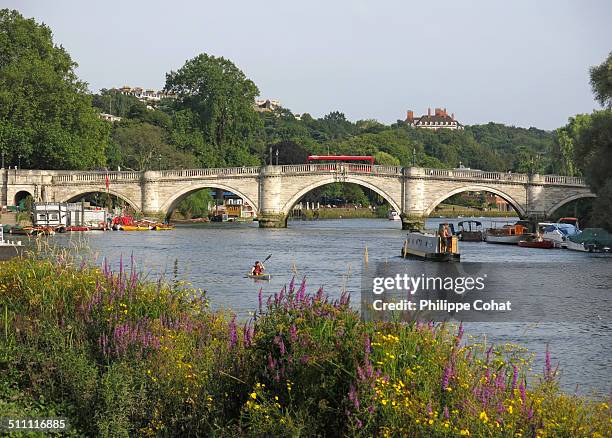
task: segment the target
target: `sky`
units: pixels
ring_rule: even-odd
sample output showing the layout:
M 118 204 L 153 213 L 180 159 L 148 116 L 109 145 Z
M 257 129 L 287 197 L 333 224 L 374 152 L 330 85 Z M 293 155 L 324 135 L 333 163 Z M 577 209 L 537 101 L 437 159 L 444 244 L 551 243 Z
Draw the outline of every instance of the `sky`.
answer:
M 296 114 L 307 112 L 317 118 L 335 110 L 343 112 L 350 120 L 375 119 L 388 124 L 404 118 L 408 109 L 418 115 L 427 113 L 427 108 L 444 107 L 465 125 L 493 121 L 510 125 L 554 129 L 565 124 L 570 116 L 599 108 L 590 90 L 588 68 L 601 63 L 612 49 L 612 2 L 608 0 L 567 1 L 561 0 L 447 0 L 427 1 L 389 0 L 229 1 L 107 0 L 99 2 L 76 0 L 0 0 L 0 8 L 8 7 L 51 27 L 55 42 L 64 46 L 79 65 L 77 73 L 92 91 L 126 85 L 163 89 L 166 72 L 179 69 L 186 61 L 202 53 L 229 58 L 257 85 L 263 98 L 277 99 Z

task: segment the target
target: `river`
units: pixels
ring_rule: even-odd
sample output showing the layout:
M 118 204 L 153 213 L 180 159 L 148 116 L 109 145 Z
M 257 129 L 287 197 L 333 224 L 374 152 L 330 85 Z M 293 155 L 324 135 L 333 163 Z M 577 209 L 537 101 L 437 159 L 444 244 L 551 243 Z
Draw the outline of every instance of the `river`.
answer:
M 140 271 L 148 278 L 156 278 L 161 273 L 171 280 L 176 263 L 179 278 L 205 290 L 213 308 L 231 309 L 244 319 L 257 307 L 257 294 L 261 287 L 265 295 L 277 292 L 295 275 L 299 280 L 306 274 L 308 289 L 314 293 L 321 285 L 331 297 L 338 297 L 343 288 L 354 294 L 359 294 L 361 267 L 366 246 L 370 263 L 397 259 L 405 234 L 399 222 L 376 219 L 351 219 L 347 220 L 290 221 L 288 229 L 259 229 L 256 224 L 214 224 L 180 225 L 173 231 L 151 232 L 92 232 L 83 237 L 93 252 L 89 257 L 99 264 L 104 256 L 116 267 L 121 256 L 127 264 L 132 254 Z M 523 344 L 535 355 L 534 370 L 542 370 L 544 352 L 548 343 L 554 363 L 560 363 L 562 387 L 570 393 L 607 395 L 610 390 L 612 363 L 612 321 L 595 318 L 588 323 L 556 323 L 530 324 L 508 323 L 471 323 L 466 325 L 466 333 L 476 336 L 486 336 L 487 342 Z M 596 264 L 587 254 L 563 250 L 543 250 L 467 242 L 461 243 L 462 261 L 489 262 L 563 262 L 579 265 L 586 276 L 598 274 L 594 270 L 612 272 L 612 259 L 598 259 Z M 272 254 L 265 267 L 274 276 L 270 282 L 257 282 L 244 276 L 255 260 L 262 260 Z M 600 294 L 590 306 L 610 306 L 611 286 L 603 275 Z M 76 233 L 54 236 L 59 245 L 70 245 L 79 239 Z M 503 218 L 480 219 L 487 228 L 491 222 L 507 223 Z M 443 219 L 430 219 L 426 225 L 433 229 Z M 573 309 L 567 309 L 568 316 L 559 315 L 559 320 L 571 320 Z M 579 291 L 582 278 L 576 278 L 574 287 Z M 544 278 L 554 276 L 555 272 L 541 272 Z M 358 295 L 352 301 L 359 302 Z

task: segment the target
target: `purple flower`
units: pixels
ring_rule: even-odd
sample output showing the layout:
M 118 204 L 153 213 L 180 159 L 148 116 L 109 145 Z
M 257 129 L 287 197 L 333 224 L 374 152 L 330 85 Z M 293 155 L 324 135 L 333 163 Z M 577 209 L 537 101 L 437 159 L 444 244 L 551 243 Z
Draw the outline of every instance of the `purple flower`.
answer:
M 260 288 L 258 295 L 259 313 L 262 314 L 262 288 Z
M 356 410 L 358 410 L 360 406 L 360 403 L 357 395 L 355 386 L 352 383 L 350 386 L 349 396 L 348 394 L 349 400 L 354 403 L 353 404 Z
M 442 382 L 442 390 L 446 390 L 448 388 L 449 382 L 452 372 L 452 368 L 449 366 L 447 366 L 444 370 L 444 372 Z
M 513 364 L 513 373 L 511 385 L 511 390 L 514 394 L 514 390 L 516 389 L 516 386 L 518 378 L 518 368 L 516 364 Z
M 296 342 L 297 340 L 297 329 L 295 325 L 296 324 L 292 324 L 290 328 L 290 338 L 291 342 Z
M 443 413 L 444 418 L 447 419 L 450 417 L 449 412 L 449 410 L 447 406 L 444 406 Z
M 365 336 L 364 347 L 364 351 L 367 357 L 371 352 L 371 343 L 370 339 L 368 335 Z

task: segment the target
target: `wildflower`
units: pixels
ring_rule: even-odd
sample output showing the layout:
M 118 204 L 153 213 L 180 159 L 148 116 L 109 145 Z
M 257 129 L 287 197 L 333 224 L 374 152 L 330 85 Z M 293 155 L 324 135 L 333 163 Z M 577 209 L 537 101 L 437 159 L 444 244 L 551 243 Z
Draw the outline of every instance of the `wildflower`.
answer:
M 256 399 L 257 397 L 257 396 L 256 392 L 252 392 L 250 395 L 250 396 L 252 399 Z
M 468 429 L 463 429 L 460 431 L 460 435 L 463 436 L 470 436 L 470 433 Z
M 487 423 L 489 419 L 488 418 L 487 413 L 484 411 L 482 411 L 479 416 L 479 418 L 483 423 Z

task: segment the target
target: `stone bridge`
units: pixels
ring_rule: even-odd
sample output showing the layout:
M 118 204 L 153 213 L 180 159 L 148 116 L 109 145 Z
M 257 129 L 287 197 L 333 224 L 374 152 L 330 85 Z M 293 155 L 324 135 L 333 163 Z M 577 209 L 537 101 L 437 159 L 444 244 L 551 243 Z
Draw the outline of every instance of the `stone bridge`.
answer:
M 424 220 L 436 206 L 450 196 L 465 191 L 488 191 L 505 199 L 524 218 L 544 219 L 550 216 L 561 206 L 576 199 L 595 196 L 586 185 L 583 178 L 566 176 L 494 172 L 463 169 L 438 169 L 341 163 L 272 166 L 182 170 L 102 172 L 0 169 L 1 183 L 0 202 L 4 205 L 13 205 L 29 193 L 36 201 L 51 202 L 77 201 L 87 193 L 107 192 L 123 200 L 136 210 L 148 215 L 169 214 L 189 194 L 203 188 L 217 188 L 235 193 L 256 209 L 260 227 L 286 227 L 288 214 L 296 203 L 308 192 L 322 185 L 337 182 L 353 183 L 370 189 L 382 196 L 401 215 L 404 229 Z

